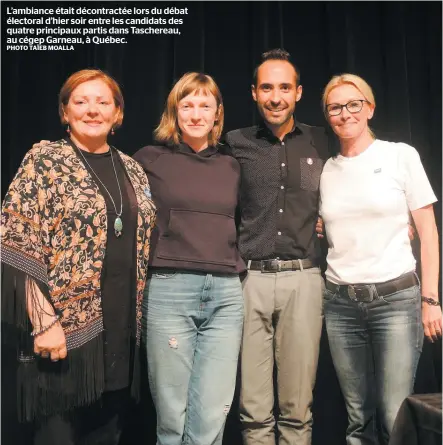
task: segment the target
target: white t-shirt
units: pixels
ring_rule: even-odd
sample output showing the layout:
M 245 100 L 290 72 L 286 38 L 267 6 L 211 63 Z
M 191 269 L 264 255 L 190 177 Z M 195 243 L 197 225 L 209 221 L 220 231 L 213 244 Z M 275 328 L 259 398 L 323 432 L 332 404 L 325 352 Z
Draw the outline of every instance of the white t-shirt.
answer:
M 405 273 L 415 270 L 415 262 L 408 234 L 409 211 L 418 209 L 437 201 L 423 167 L 418 153 L 415 148 L 406 144 L 375 140 L 364 152 L 354 157 L 345 157 L 340 155 L 327 161 L 322 172 L 320 184 L 320 212 L 324 222 L 329 245 L 326 276 L 328 280 L 336 284 L 377 283 L 393 279 Z

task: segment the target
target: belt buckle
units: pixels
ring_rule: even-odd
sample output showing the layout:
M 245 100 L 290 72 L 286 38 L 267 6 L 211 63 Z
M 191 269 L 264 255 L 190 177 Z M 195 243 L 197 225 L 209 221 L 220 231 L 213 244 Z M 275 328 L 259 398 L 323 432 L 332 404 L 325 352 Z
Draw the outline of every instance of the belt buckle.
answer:
M 356 293 L 353 285 L 348 285 L 347 288 L 347 292 L 349 297 L 353 299 L 356 299 Z
M 282 261 L 279 259 L 272 259 L 271 261 L 271 271 L 273 271 L 272 269 L 274 269 L 274 265 L 276 264 L 276 272 L 281 272 L 282 268 Z
M 374 293 L 372 287 L 369 285 L 348 285 L 347 290 L 348 290 L 348 294 L 350 298 L 356 301 L 369 303 L 367 302 L 372 302 L 374 298 Z M 367 290 L 368 294 L 368 296 L 365 295 L 365 290 Z
M 271 259 L 269 260 L 262 260 L 261 265 L 261 272 L 264 273 L 268 273 L 279 272 L 282 270 L 281 267 L 281 260 Z M 267 270 L 266 271 L 265 264 L 269 265 Z
M 272 261 L 274 260 L 261 260 L 261 269 L 260 267 L 261 273 L 272 273 Z M 266 268 L 266 265 L 268 265 L 268 268 Z
M 274 259 L 270 260 L 270 272 L 281 272 L 281 260 L 277 259 Z M 274 266 L 276 265 L 276 270 L 274 270 Z

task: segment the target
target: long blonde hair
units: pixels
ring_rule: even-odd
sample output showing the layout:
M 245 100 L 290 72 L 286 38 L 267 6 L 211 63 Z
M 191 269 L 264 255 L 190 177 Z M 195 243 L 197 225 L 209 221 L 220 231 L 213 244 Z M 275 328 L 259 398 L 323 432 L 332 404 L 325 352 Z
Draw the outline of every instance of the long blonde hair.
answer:
M 322 107 L 324 115 L 328 120 L 328 116 L 326 108 L 328 96 L 333 89 L 338 86 L 346 84 L 352 85 L 360 91 L 368 102 L 372 105 L 375 110 L 376 103 L 374 95 L 372 89 L 366 81 L 362 78 L 354 74 L 346 73 L 341 74 L 333 76 L 324 89 L 322 97 Z M 369 134 L 374 138 L 375 138 L 374 132 L 368 127 Z
M 179 102 L 185 97 L 195 91 L 199 91 L 206 95 L 212 94 L 216 100 L 217 106 L 217 111 L 216 120 L 213 128 L 208 136 L 208 141 L 209 145 L 216 145 L 221 137 L 224 123 L 224 110 L 222 98 L 219 88 L 211 76 L 202 73 L 190 72 L 182 76 L 176 83 L 169 94 L 167 99 L 165 108 L 158 126 L 154 132 L 155 139 L 160 142 L 178 144 L 181 139 L 180 129 L 177 120 L 177 110 Z

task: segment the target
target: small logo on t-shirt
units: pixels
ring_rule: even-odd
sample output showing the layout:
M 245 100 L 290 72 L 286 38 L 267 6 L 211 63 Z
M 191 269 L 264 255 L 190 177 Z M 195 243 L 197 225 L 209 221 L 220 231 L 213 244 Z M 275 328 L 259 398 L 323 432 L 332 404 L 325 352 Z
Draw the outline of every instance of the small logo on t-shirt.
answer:
M 378 168 L 374 170 L 374 173 L 380 173 L 382 169 L 380 168 Z

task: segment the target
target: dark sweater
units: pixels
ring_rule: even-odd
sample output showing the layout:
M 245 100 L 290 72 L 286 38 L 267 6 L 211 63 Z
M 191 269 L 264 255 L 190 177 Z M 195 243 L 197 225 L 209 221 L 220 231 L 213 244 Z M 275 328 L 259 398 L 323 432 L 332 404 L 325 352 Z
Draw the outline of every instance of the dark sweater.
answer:
M 236 242 L 235 211 L 240 180 L 240 166 L 234 158 L 223 154 L 215 147 L 210 147 L 197 153 L 184 143 L 174 147 L 162 146 L 148 146 L 141 149 L 134 155 L 134 159 L 141 163 L 149 178 L 151 193 L 158 210 L 155 228 L 151 236 L 150 266 L 186 270 L 195 270 L 213 273 L 239 273 L 245 270 L 245 265 L 238 252 Z

